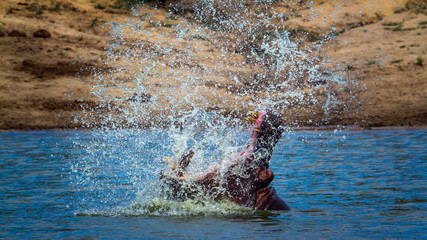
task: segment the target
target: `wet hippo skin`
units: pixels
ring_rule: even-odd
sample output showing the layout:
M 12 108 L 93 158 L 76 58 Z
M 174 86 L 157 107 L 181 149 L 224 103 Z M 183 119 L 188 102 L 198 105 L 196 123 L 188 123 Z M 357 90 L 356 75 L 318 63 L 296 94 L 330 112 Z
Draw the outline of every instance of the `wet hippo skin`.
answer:
M 281 137 L 283 130 L 282 123 L 277 114 L 270 110 L 266 110 L 253 114 L 250 120 L 253 124 L 251 131 L 250 143 L 233 161 L 226 170 L 221 172 L 217 169 L 208 173 L 203 176 L 196 179 L 188 180 L 184 177 L 185 170 L 194 154 L 192 150 L 181 157 L 179 164 L 173 175 L 161 173 L 161 178 L 169 189 L 169 195 L 178 200 L 184 200 L 187 198 L 201 197 L 205 196 L 214 198 L 225 197 L 239 205 L 260 210 L 290 210 L 289 206 L 280 198 L 273 187 L 267 187 L 274 180 L 274 174 L 269 168 L 270 160 L 275 145 Z

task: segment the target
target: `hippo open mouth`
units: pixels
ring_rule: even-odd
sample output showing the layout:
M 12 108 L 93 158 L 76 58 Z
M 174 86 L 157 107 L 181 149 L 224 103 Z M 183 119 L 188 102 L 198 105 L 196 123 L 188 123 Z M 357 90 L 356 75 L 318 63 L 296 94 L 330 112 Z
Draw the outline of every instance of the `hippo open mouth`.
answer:
M 248 122 L 252 123 L 250 142 L 246 148 L 238 155 L 232 159 L 233 163 L 228 166 L 225 171 L 214 170 L 201 177 L 194 179 L 187 179 L 184 173 L 194 154 L 193 150 L 181 156 L 178 166 L 172 171 L 162 171 L 161 178 L 168 192 L 168 196 L 178 200 L 182 200 L 199 197 L 203 198 L 207 197 L 212 198 L 226 197 L 239 205 L 260 210 L 289 210 L 288 206 L 277 194 L 274 188 L 268 186 L 274 178 L 274 174 L 269 168 L 270 161 L 274 147 L 281 137 L 283 132 L 283 127 L 279 116 L 271 110 L 267 110 L 252 114 Z

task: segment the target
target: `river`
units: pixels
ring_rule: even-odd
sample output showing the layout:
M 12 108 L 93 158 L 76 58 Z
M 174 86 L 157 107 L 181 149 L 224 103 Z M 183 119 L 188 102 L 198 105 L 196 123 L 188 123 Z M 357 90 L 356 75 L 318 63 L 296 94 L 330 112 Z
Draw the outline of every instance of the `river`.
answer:
M 276 174 L 272 185 L 293 210 L 286 212 L 255 211 L 235 206 L 231 203 L 199 202 L 152 202 L 148 205 L 140 204 L 138 199 L 147 198 L 147 187 L 157 173 L 148 174 L 143 172 L 159 168 L 158 164 L 149 159 L 165 151 L 158 142 L 167 141 L 164 134 L 140 131 L 133 135 L 151 141 L 142 148 L 132 150 L 132 161 L 117 159 L 121 151 L 128 157 L 129 151 L 123 143 L 117 143 L 119 147 L 111 154 L 112 147 L 105 142 L 95 141 L 91 131 L 28 131 L 0 133 L 0 238 L 14 239 L 37 238 L 49 239 L 64 238 L 106 239 L 163 238 L 200 239 L 234 238 L 257 239 L 263 238 L 284 239 L 419 239 L 427 238 L 427 129 L 413 130 L 327 131 L 302 131 L 286 132 L 277 145 L 271 163 L 271 169 Z M 88 160 L 101 155 L 104 163 L 90 166 Z

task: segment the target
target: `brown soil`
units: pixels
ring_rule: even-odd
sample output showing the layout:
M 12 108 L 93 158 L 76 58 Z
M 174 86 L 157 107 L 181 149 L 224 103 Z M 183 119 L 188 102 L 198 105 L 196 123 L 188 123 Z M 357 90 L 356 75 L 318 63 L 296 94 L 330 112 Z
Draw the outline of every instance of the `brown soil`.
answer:
M 339 99 L 347 103 L 347 109 L 339 109 L 324 117 L 317 106 L 297 106 L 283 111 L 287 122 L 308 126 L 343 124 L 365 126 L 427 126 L 427 85 L 426 58 L 427 44 L 426 25 L 427 19 L 424 1 L 381 1 L 386 3 L 376 3 L 370 0 L 350 1 L 338 8 L 333 0 L 316 0 L 309 10 L 301 0 L 291 4 L 277 3 L 275 10 L 289 15 L 287 28 L 310 34 L 304 44 L 310 44 L 314 40 L 327 34 L 334 28 L 338 37 L 325 47 L 322 54 L 346 68 L 346 78 L 353 78 L 357 84 L 351 91 L 338 92 Z M 115 66 L 103 64 L 106 54 L 105 48 L 109 40 L 107 28 L 102 28 L 102 24 L 116 18 L 120 21 L 126 21 L 127 8 L 115 7 L 116 1 L 56 0 L 5 0 L 0 2 L 0 129 L 41 129 L 83 127 L 80 123 L 73 121 L 74 116 L 81 114 L 81 110 L 96 107 L 96 97 L 91 94 L 95 68 L 97 73 L 106 73 L 123 63 L 117 61 Z M 217 53 L 219 47 L 196 33 L 190 33 L 192 37 L 179 44 L 175 43 L 172 29 L 166 25 L 154 26 L 159 35 L 153 36 L 129 36 L 130 41 L 138 40 L 146 43 L 144 47 L 149 48 L 160 39 L 175 44 L 174 51 L 181 53 L 185 44 L 196 41 L 200 43 L 199 48 L 194 51 L 194 58 L 168 64 L 167 58 L 158 60 L 165 63 L 163 72 L 178 77 L 193 73 L 195 68 L 206 80 L 198 85 L 206 87 L 202 95 L 212 103 L 207 109 L 221 111 L 225 114 L 232 112 L 242 118 L 252 108 L 235 102 L 235 97 L 240 96 L 243 103 L 252 97 L 239 95 L 246 87 L 257 88 L 249 84 L 236 86 L 227 76 L 238 75 L 252 79 L 254 70 L 262 71 L 262 67 L 256 63 L 246 66 L 233 64 L 244 62 L 243 49 L 232 49 L 222 57 Z M 172 78 L 168 84 L 154 79 L 146 83 L 147 90 L 176 87 Z M 177 18 L 166 20 L 172 24 L 193 24 L 191 13 L 184 11 Z M 148 5 L 143 11 L 151 13 L 164 22 L 168 14 L 164 9 L 155 9 Z M 141 97 L 129 95 L 122 97 L 145 102 L 149 108 L 149 95 Z M 203 69 L 210 64 L 219 66 L 217 72 L 206 74 Z M 222 44 L 235 39 L 230 35 Z M 161 115 L 161 110 L 152 109 Z M 320 98 L 323 93 L 317 89 Z M 182 94 L 177 93 L 178 100 Z M 206 62 L 206 57 L 212 61 Z M 124 80 L 124 84 L 131 84 Z

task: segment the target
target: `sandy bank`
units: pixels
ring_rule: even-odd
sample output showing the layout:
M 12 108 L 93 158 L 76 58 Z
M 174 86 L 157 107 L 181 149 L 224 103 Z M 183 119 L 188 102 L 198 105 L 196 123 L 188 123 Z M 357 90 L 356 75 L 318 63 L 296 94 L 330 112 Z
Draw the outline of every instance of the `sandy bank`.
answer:
M 386 4 L 373 1 L 352 1 L 338 7 L 334 5 L 336 1 L 316 1 L 308 9 L 301 0 L 301 4 L 277 3 L 275 10 L 287 17 L 286 28 L 302 40 L 301 47 L 313 45 L 332 31 L 339 36 L 322 47 L 321 56 L 332 60 L 353 83 L 351 88 L 334 90 L 336 100 L 344 104 L 331 108 L 326 115 L 322 107 L 328 96 L 321 82 L 314 87 L 308 84 L 299 88 L 301 93 L 313 96 L 322 104 L 290 104 L 280 110 L 287 125 L 308 126 L 302 129 L 316 129 L 320 126 L 355 125 L 363 129 L 387 126 L 427 126 L 427 72 L 425 68 L 427 46 L 425 2 L 416 1 L 395 1 Z M 34 0 L 27 1 L 7 0 L 0 2 L 0 129 L 40 129 L 79 128 L 83 125 L 74 118 L 82 114 L 82 109 L 91 109 L 99 105 L 93 91 L 95 73 L 99 75 L 129 64 L 125 61 L 118 60 L 113 64 L 106 64 L 109 57 L 107 49 L 111 39 L 108 28 L 102 27 L 107 21 L 126 21 L 127 9 L 116 5 L 116 1 L 54 1 Z M 166 97 L 155 106 L 149 101 L 142 102 L 153 111 L 152 124 L 166 122 L 163 116 L 177 113 L 159 110 L 157 106 L 168 106 L 171 98 L 180 100 L 184 93 L 178 92 L 171 97 L 177 79 L 192 75 L 203 76 L 203 81 L 194 81 L 194 86 L 200 89 L 200 99 L 193 100 L 206 110 L 232 115 L 242 119 L 254 108 L 251 99 L 268 95 L 267 87 L 274 82 L 263 79 L 263 85 L 258 84 L 257 73 L 266 73 L 266 67 L 256 61 L 250 62 L 245 49 L 235 49 L 233 43 L 241 38 L 235 34 L 210 29 L 196 21 L 190 12 L 171 15 L 164 9 L 155 9 L 147 4 L 140 16 L 151 14 L 161 24 L 155 24 L 147 21 L 143 27 L 151 32 L 150 36 L 128 35 L 130 43 L 136 39 L 144 42 L 144 49 L 150 49 L 158 43 L 172 44 L 177 56 L 186 56 L 179 61 L 160 56 L 156 61 L 162 63 L 161 74 L 168 76 L 168 81 L 154 77 L 145 83 L 146 90 L 160 99 L 160 89 L 169 89 Z M 132 97 L 133 92 L 120 92 L 116 80 L 107 84 L 111 85 L 109 94 L 127 99 Z M 175 26 L 180 25 L 190 29 L 183 41 L 177 42 Z M 122 86 L 133 87 L 132 72 L 120 75 Z M 192 106 L 182 100 L 175 105 L 184 109 Z M 205 31 L 207 38 L 199 32 L 192 32 L 196 25 Z M 237 84 L 233 76 L 239 76 L 241 80 Z M 285 95 L 283 90 L 274 93 Z

